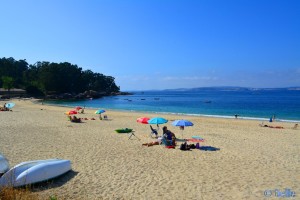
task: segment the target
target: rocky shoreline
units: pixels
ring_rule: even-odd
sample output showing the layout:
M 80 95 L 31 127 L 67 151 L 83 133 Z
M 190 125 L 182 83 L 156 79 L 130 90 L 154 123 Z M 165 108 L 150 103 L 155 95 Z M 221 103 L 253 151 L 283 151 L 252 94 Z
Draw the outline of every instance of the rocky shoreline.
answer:
M 115 92 L 111 93 L 92 91 L 94 90 L 90 90 L 82 93 L 77 94 L 73 93 L 54 94 L 50 94 L 45 96 L 45 99 L 48 100 L 69 100 L 73 99 L 77 100 L 84 99 L 95 99 L 100 98 L 106 96 L 110 96 L 127 95 L 132 95 L 132 93 L 126 92 Z
M 66 93 L 58 94 L 54 92 L 48 94 L 43 97 L 34 97 L 32 98 L 35 98 L 47 100 L 75 100 L 90 99 L 94 99 L 101 98 L 105 96 L 109 96 L 128 95 L 132 95 L 132 93 L 126 92 L 114 92 L 110 93 L 104 92 L 98 92 L 93 90 L 89 90 L 82 93 Z M 26 97 L 33 97 L 28 94 L 19 93 L 21 94 L 8 94 L 2 95 L 1 94 L 0 99 L 5 99 L 22 97 L 22 98 Z

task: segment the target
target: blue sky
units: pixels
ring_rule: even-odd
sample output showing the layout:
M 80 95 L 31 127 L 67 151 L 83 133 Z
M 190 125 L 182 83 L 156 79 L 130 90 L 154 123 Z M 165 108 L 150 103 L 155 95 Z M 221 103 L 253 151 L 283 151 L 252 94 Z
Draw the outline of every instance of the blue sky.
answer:
M 30 65 L 38 61 L 63 62 L 69 62 L 83 68 L 115 77 L 117 83 L 123 91 L 134 90 L 184 88 L 215 86 L 277 87 L 300 86 L 300 0 L 294 0 L 149 0 L 28 0 L 0 0 L 0 57 L 12 57 L 16 59 L 26 59 Z

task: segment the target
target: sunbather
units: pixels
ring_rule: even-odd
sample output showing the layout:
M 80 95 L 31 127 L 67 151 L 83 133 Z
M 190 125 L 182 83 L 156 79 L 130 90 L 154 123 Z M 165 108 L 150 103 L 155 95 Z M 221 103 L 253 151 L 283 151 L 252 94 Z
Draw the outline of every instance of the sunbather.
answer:
M 10 110 L 6 107 L 6 103 L 4 103 L 3 107 L 0 107 L 0 111 L 8 111 Z
M 81 122 L 81 119 L 76 117 L 75 114 L 73 117 L 69 115 L 70 116 L 68 116 L 71 122 L 77 122 L 75 123 Z

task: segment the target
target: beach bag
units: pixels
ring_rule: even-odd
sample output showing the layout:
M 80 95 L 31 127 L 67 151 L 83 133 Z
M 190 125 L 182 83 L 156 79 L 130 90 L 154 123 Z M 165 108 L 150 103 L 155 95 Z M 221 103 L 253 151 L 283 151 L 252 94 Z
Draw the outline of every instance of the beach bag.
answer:
M 185 150 L 183 151 L 187 150 L 187 143 L 185 142 L 180 145 L 180 150 Z
M 198 143 L 196 143 L 196 149 L 200 149 L 200 144 Z

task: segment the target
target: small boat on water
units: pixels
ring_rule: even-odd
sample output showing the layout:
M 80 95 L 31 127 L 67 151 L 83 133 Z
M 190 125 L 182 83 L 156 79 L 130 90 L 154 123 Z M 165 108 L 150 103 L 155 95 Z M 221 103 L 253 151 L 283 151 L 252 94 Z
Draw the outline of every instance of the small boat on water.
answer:
M 46 160 L 39 160 L 23 162 L 15 166 L 8 171 L 3 174 L 0 178 L 0 186 L 9 186 L 18 187 L 45 181 L 55 178 L 71 170 L 71 164 L 70 160 L 54 159 L 50 159 Z
M 213 102 L 209 100 L 205 100 L 207 101 L 204 101 L 204 103 L 211 103 Z

